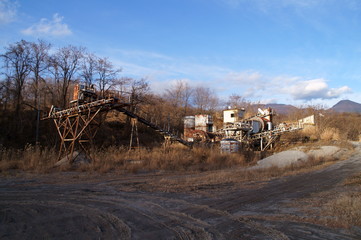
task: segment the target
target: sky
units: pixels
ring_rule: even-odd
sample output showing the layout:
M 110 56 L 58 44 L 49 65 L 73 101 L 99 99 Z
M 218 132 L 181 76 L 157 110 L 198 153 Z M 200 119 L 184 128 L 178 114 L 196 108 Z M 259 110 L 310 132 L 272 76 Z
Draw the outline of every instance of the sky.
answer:
M 361 103 L 361 1 L 357 0 L 131 0 L 86 0 L 0 0 L 0 53 L 7 46 L 23 39 L 29 41 L 45 40 L 51 43 L 55 49 L 69 45 L 81 46 L 101 57 L 106 57 L 116 66 L 122 68 L 121 76 L 147 79 L 154 93 L 162 93 L 179 81 L 183 81 L 194 87 L 202 86 L 214 90 L 222 100 L 233 94 L 240 95 L 252 102 L 291 104 L 296 106 L 315 105 L 331 107 L 339 101 L 346 99 Z

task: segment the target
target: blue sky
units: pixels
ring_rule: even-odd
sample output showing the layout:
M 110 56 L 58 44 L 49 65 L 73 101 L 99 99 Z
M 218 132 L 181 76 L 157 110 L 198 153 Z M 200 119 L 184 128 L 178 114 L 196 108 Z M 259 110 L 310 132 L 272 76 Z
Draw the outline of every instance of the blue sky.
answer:
M 357 0 L 151 0 L 102 0 L 75 1 L 65 0 L 0 0 L 0 46 L 1 52 L 7 44 L 22 40 L 35 41 L 39 38 L 49 41 L 56 48 L 70 44 L 84 47 L 102 57 L 107 57 L 116 65 L 123 69 L 122 75 L 137 78 L 145 78 L 149 81 L 154 92 L 160 93 L 179 80 L 186 81 L 192 86 L 204 86 L 215 90 L 220 98 L 225 98 L 232 94 L 239 94 L 251 101 L 282 103 L 298 105 L 319 104 L 330 107 L 344 98 L 361 103 L 361 1 Z

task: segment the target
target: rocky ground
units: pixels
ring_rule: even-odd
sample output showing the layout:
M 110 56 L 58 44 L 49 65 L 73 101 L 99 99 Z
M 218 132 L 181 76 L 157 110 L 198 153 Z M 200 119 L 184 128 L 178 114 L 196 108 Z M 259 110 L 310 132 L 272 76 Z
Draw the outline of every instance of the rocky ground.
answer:
M 333 217 L 323 213 L 323 204 L 327 198 L 331 198 L 341 191 L 346 191 L 342 183 L 348 176 L 361 172 L 361 149 L 359 145 L 355 152 L 346 160 L 340 161 L 321 169 L 261 182 L 222 182 L 212 181 L 208 184 L 197 185 L 197 188 L 179 188 L 171 182 L 190 183 L 196 173 L 190 174 L 151 173 L 131 174 L 93 174 L 74 172 L 62 172 L 39 175 L 22 173 L 0 177 L 0 239 L 7 239 L 308 239 L 361 239 L 361 228 L 357 227 L 344 228 L 327 220 Z M 215 172 L 202 173 L 210 180 Z M 235 171 L 234 174 L 242 174 L 242 171 Z

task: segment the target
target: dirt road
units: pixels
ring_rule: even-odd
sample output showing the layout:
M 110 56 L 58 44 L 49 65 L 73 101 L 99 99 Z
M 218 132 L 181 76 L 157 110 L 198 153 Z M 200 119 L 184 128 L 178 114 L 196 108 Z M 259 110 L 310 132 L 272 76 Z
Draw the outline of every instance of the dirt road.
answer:
M 0 239 L 308 239 L 361 239 L 361 228 L 345 229 L 325 226 L 322 222 L 322 214 L 316 216 L 317 210 L 309 212 L 310 202 L 322 202 L 322 197 L 329 196 L 338 189 L 346 177 L 361 171 L 361 151 L 359 147 L 352 157 L 320 170 L 259 183 L 233 185 L 229 184 L 216 184 L 190 191 L 173 189 L 169 192 L 162 192 L 148 182 L 158 182 L 161 186 L 164 174 L 132 174 L 118 175 L 114 174 L 102 175 L 72 172 L 47 174 L 40 176 L 25 174 L 0 178 Z M 174 176 L 167 176 L 181 179 L 190 177 L 186 174 Z

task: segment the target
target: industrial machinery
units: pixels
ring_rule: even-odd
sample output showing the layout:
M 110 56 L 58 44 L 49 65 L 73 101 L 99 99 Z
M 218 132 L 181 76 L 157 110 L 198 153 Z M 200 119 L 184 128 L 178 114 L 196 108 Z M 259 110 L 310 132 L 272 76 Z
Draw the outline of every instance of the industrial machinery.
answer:
M 74 87 L 73 96 L 73 100 L 69 103 L 73 106 L 91 102 L 96 101 L 98 97 L 95 91 L 94 85 L 92 84 L 89 86 L 88 86 L 84 84 L 76 84 Z
M 221 144 L 230 144 L 235 145 L 235 143 L 240 144 L 234 149 L 247 149 L 263 151 L 273 147 L 273 145 L 282 133 L 303 129 L 302 121 L 296 124 L 287 124 L 283 123 L 275 126 L 273 122 L 274 111 L 270 108 L 262 109 L 258 108 L 258 113 L 254 116 L 248 118 L 244 118 L 245 108 L 241 109 L 228 109 L 223 111 L 223 128 L 216 130 L 213 126 L 213 121 L 211 120 L 211 116 L 205 117 L 202 115 L 190 116 L 185 117 L 184 122 L 184 137 L 187 141 L 196 142 L 220 142 Z M 207 121 L 197 121 L 200 117 L 198 116 L 202 116 L 203 119 L 207 119 Z M 207 127 L 204 126 L 208 123 Z
M 91 145 L 100 125 L 109 111 L 114 110 L 121 112 L 133 119 L 132 124 L 138 122 L 144 124 L 164 136 L 166 142 L 178 142 L 189 147 L 198 142 L 205 143 L 229 143 L 233 146 L 238 145 L 233 149 L 249 149 L 262 151 L 272 148 L 273 144 L 279 137 L 283 133 L 302 129 L 304 124 L 314 122 L 313 116 L 301 120 L 296 124 L 287 124 L 283 123 L 275 126 L 273 122 L 274 111 L 270 108 L 264 109 L 259 109 L 256 115 L 249 118 L 244 117 L 245 109 L 228 109 L 223 111 L 223 127 L 217 130 L 213 123 L 212 116 L 204 114 L 192 116 L 188 116 L 184 118 L 184 135 L 182 139 L 171 132 L 166 130 L 149 120 L 130 110 L 130 103 L 113 96 L 109 96 L 99 99 L 93 86 L 75 85 L 73 96 L 70 107 L 66 109 L 60 109 L 52 106 L 48 114 L 42 119 L 53 119 L 60 138 L 59 160 L 62 156 L 66 156 L 71 162 L 77 157 L 73 154 L 75 149 L 82 150 L 89 156 L 87 144 Z
M 107 113 L 112 110 L 118 111 L 135 120 L 131 122 L 134 123 L 139 122 L 153 129 L 164 137 L 167 142 L 178 142 L 189 147 L 192 144 L 178 137 L 168 130 L 166 130 L 134 112 L 129 110 L 130 103 L 113 96 L 108 96 L 105 98 L 99 99 L 93 87 L 75 85 L 73 97 L 70 108 L 62 109 L 52 106 L 48 114 L 42 118 L 42 120 L 51 119 L 53 120 L 60 138 L 59 160 L 60 159 L 65 156 L 69 161 L 73 161 L 78 157 L 74 154 L 76 149 L 83 152 L 90 158 L 89 148 L 90 150 L 94 138 L 101 124 L 104 120 Z

